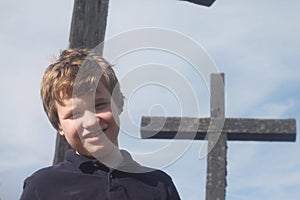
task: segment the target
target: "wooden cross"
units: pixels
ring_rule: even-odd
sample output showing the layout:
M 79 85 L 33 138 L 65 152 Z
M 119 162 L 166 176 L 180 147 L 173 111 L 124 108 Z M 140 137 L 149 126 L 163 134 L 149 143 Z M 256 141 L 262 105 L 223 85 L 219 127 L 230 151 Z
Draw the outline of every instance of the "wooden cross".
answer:
M 142 117 L 141 128 L 141 134 L 143 139 L 151 138 L 160 139 L 191 139 L 191 135 L 196 137 L 192 139 L 199 140 L 208 139 L 207 173 L 206 186 L 206 200 L 224 200 L 226 191 L 226 167 L 227 163 L 226 159 L 227 149 L 227 140 L 256 141 L 296 141 L 296 119 L 257 119 L 225 118 L 224 83 L 224 74 L 211 74 L 211 104 L 210 108 L 211 112 L 211 118 L 200 118 L 160 117 Z M 161 122 L 165 122 L 163 126 Z

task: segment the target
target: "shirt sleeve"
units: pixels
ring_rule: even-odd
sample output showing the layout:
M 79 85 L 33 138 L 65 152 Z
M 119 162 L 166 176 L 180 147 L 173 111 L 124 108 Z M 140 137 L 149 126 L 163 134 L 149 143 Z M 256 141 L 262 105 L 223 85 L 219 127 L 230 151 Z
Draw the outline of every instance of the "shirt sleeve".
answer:
M 38 195 L 38 192 L 36 187 L 32 180 L 32 177 L 29 177 L 25 179 L 23 186 L 23 191 L 21 195 L 20 200 L 36 200 L 40 199 Z
M 171 178 L 170 179 L 168 186 L 168 190 L 169 196 L 168 200 L 179 200 L 181 199 L 175 186 Z

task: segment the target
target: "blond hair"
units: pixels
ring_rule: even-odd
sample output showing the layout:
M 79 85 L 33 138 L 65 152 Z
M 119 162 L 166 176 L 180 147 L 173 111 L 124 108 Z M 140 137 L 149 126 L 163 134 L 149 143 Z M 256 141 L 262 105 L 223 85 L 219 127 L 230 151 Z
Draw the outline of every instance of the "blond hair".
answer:
M 56 104 L 63 105 L 63 99 L 70 98 L 75 95 L 78 96 L 93 92 L 94 92 L 100 80 L 105 85 L 112 96 L 112 98 L 121 114 L 124 103 L 123 96 L 121 92 L 118 80 L 112 67 L 103 57 L 86 49 L 67 49 L 62 51 L 57 61 L 49 65 L 46 70 L 43 77 L 41 87 L 41 96 L 44 109 L 51 123 L 56 130 L 60 130 L 60 124 L 57 111 Z

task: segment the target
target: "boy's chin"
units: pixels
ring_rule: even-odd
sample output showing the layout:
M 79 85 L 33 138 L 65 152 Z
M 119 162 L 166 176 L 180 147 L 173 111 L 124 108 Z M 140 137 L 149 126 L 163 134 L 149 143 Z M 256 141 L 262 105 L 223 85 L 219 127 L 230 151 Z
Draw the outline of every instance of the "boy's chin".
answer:
M 108 156 L 113 156 L 112 154 L 119 148 L 111 143 L 110 144 L 104 145 L 90 145 L 90 144 L 85 146 L 86 154 L 86 156 L 95 158 L 101 162 L 101 160 L 105 159 Z

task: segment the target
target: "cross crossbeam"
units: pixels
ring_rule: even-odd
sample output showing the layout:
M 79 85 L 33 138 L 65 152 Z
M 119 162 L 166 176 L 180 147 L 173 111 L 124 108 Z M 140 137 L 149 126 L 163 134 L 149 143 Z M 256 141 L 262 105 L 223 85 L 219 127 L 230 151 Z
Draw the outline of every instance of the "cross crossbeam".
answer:
M 252 141 L 296 141 L 296 123 L 295 119 L 278 119 L 274 120 L 270 119 L 253 119 L 231 118 L 226 118 L 222 129 L 222 133 L 226 133 L 229 140 Z M 149 117 L 143 116 L 141 124 L 141 135 L 143 139 L 187 139 L 204 140 L 208 130 L 213 131 L 214 129 L 213 124 L 211 124 L 211 118 L 192 118 L 186 117 L 182 118 L 178 117 Z M 195 134 L 194 138 L 191 137 Z M 163 127 L 162 122 L 164 122 Z

